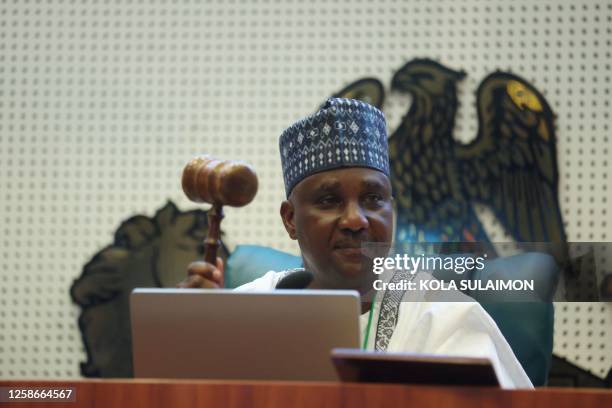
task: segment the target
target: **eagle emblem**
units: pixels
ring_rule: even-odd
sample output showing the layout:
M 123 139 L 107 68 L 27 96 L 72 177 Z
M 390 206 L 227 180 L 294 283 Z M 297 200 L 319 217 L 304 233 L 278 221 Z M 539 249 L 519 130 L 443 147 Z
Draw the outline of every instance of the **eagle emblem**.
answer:
M 477 91 L 478 134 L 472 142 L 465 144 L 454 139 L 453 132 L 458 104 L 457 85 L 467 75 L 429 59 L 414 59 L 405 64 L 392 78 L 391 89 L 411 95 L 412 104 L 389 139 L 391 178 L 397 206 L 396 242 L 490 242 L 489 238 L 475 212 L 474 204 L 479 203 L 489 207 L 508 233 L 518 242 L 551 242 L 556 244 L 553 255 L 562 266 L 568 261 L 566 237 L 558 199 L 558 173 L 554 116 L 547 101 L 540 92 L 523 78 L 507 72 L 494 72 L 482 80 Z M 357 98 L 374 102 L 381 109 L 384 99 L 383 85 L 376 78 L 365 78 L 348 86 L 334 96 Z
M 113 243 L 100 251 L 84 266 L 81 276 L 73 282 L 70 292 L 73 301 L 82 308 L 78 322 L 88 360 L 80 365 L 82 375 L 88 377 L 109 377 L 120 378 L 133 376 L 132 357 L 132 345 L 129 314 L 129 295 L 135 287 L 173 287 L 183 278 L 188 264 L 203 255 L 203 241 L 208 231 L 207 212 L 200 209 L 182 212 L 170 200 L 166 205 L 159 209 L 154 216 L 136 215 L 124 221 L 116 231 Z M 225 260 L 229 254 L 223 243 L 218 254 Z

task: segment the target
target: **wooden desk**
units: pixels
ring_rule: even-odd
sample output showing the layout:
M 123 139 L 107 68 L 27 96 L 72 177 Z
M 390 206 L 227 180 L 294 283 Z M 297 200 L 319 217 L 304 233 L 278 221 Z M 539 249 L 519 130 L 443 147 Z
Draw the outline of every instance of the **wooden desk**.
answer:
M 340 383 L 276 382 L 180 380 L 83 380 L 79 381 L 0 381 L 0 387 L 27 388 L 72 386 L 76 388 L 77 403 L 34 403 L 30 402 L 4 403 L 0 406 L 21 408 L 30 407 L 102 407 L 106 408 L 123 407 L 252 407 L 284 408 L 293 406 L 322 408 L 327 407 L 405 407 L 478 407 L 597 408 L 612 407 L 612 391 L 589 389 L 575 389 L 545 388 L 532 391 L 527 390 L 505 391 L 493 388 L 448 387 Z

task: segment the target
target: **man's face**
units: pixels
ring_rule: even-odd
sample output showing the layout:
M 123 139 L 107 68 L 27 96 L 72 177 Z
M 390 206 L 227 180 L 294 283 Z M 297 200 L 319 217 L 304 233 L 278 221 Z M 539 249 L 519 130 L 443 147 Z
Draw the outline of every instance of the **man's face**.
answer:
M 303 180 L 294 187 L 288 200 L 281 205 L 281 215 L 286 228 L 291 238 L 298 240 L 306 268 L 315 274 L 314 285 L 322 288 L 371 289 L 371 270 L 365 266 L 366 259 L 363 255 L 362 244 L 366 242 L 391 243 L 393 224 L 393 214 L 390 182 L 386 175 L 376 170 L 359 167 L 354 167 L 327 171 L 312 175 Z

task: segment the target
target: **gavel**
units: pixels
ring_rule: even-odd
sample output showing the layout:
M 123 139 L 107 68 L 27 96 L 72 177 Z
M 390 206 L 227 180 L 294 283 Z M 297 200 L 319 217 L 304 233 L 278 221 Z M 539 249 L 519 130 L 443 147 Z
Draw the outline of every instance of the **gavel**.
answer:
M 185 167 L 182 176 L 182 188 L 187 197 L 192 201 L 199 203 L 208 203 L 213 205 L 208 212 L 208 232 L 204 244 L 205 251 L 204 260 L 209 263 L 215 265 L 220 236 L 220 224 L 224 216 L 223 211 L 223 206 L 241 207 L 251 202 L 257 192 L 258 186 L 257 176 L 253 168 L 247 163 L 240 161 L 222 161 L 206 155 L 193 158 Z

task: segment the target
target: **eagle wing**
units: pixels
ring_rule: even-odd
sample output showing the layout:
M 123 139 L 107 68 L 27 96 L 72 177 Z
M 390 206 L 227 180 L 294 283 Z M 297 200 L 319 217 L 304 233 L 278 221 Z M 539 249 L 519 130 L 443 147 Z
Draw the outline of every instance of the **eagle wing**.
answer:
M 517 241 L 530 242 L 555 242 L 564 245 L 566 240 L 558 199 L 558 176 L 555 133 L 553 123 L 553 115 L 544 97 L 526 81 L 512 74 L 498 72 L 490 75 L 482 82 L 477 92 L 477 105 L 479 121 L 479 131 L 476 139 L 468 145 L 456 145 L 455 155 L 462 180 L 462 187 L 470 199 L 489 205 L 505 228 Z M 558 260 L 566 255 L 555 254 Z
M 385 96 L 384 87 L 379 79 L 367 77 L 358 80 L 348 85 L 338 92 L 333 95 L 333 97 L 354 99 L 362 101 L 381 109 L 383 105 Z

